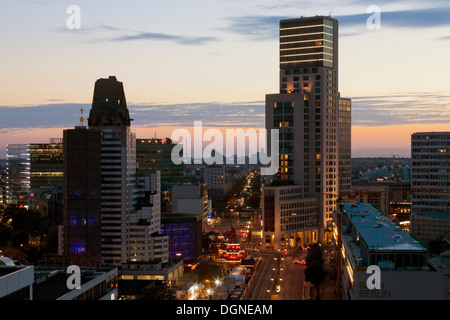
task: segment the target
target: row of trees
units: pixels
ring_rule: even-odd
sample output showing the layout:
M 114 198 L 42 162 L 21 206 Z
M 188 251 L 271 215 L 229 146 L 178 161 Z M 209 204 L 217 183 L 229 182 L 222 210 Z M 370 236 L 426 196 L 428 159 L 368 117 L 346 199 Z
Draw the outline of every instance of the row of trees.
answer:
M 323 251 L 321 246 L 318 244 L 313 244 L 310 248 L 305 259 L 306 265 L 304 272 L 306 281 L 311 282 L 316 293 L 315 299 L 320 300 L 320 285 L 327 276 L 327 272 L 324 267 Z

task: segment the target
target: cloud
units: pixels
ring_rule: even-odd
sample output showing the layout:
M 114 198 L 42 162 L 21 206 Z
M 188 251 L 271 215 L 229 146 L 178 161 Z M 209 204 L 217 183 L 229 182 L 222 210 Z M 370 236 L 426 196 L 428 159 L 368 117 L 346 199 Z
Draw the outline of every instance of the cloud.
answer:
M 382 96 L 352 97 L 352 125 L 369 126 L 388 126 L 410 124 L 425 124 L 450 123 L 450 96 L 448 93 L 436 92 L 428 93 L 401 93 Z
M 230 24 L 227 30 L 233 33 L 245 36 L 248 40 L 264 40 L 277 38 L 279 33 L 278 29 L 279 27 L 279 20 L 286 19 L 289 17 L 271 16 L 242 16 L 240 17 L 234 17 L 226 19 L 230 22 Z
M 390 11 L 383 11 L 382 7 L 380 7 L 381 11 L 380 10 L 381 27 L 386 26 L 396 28 L 424 28 L 433 27 L 450 26 L 450 6 L 445 7 L 417 9 L 412 10 Z M 361 13 L 363 14 L 344 15 L 336 17 L 339 21 L 339 25 L 343 27 L 351 27 L 359 25 L 365 26 L 368 18 L 373 14 L 371 13 Z
M 380 19 L 381 17 L 381 27 L 402 28 L 422 28 L 450 26 L 450 5 L 445 7 L 392 11 L 383 11 L 381 6 Z M 244 16 L 227 18 L 229 25 L 226 31 L 236 34 L 244 36 L 249 40 L 253 40 L 257 41 L 271 39 L 277 39 L 279 35 L 279 20 L 294 18 L 293 17 L 268 15 L 255 15 L 253 16 Z M 367 20 L 373 14 L 364 12 L 356 14 L 331 16 L 339 21 L 340 36 L 351 36 L 360 34 L 361 30 L 366 30 Z M 361 27 L 356 30 L 355 27 Z M 442 38 L 448 39 L 446 36 Z
M 125 41 L 148 40 L 152 40 L 171 41 L 178 44 L 187 45 L 200 45 L 205 44 L 209 42 L 218 41 L 219 39 L 215 37 L 195 36 L 174 35 L 170 34 L 163 33 L 145 32 L 141 32 L 137 31 L 133 34 L 130 34 L 114 37 L 106 41 L 116 41 L 120 42 Z
M 246 102 L 225 103 L 219 102 L 175 104 L 158 104 L 152 103 L 138 104 L 128 103 L 128 108 L 133 119 L 132 126 L 143 127 L 180 126 L 191 127 L 195 121 L 202 121 L 204 126 L 219 127 L 265 127 L 265 101 L 248 101 Z M 410 124 L 425 124 L 450 123 L 450 94 L 446 92 L 426 92 L 422 93 L 410 92 L 400 92 L 387 95 L 350 97 L 352 101 L 352 124 L 362 126 L 388 126 Z M 56 103 L 44 105 L 17 107 L 0 107 L 0 129 L 38 127 L 42 128 L 59 127 L 73 127 L 79 124 L 81 106 L 85 109 L 85 119 L 89 116 L 90 103 L 80 104 Z
M 141 127 L 184 126 L 191 127 L 195 121 L 202 121 L 204 126 L 231 127 L 264 127 L 265 105 L 263 101 L 250 102 L 222 103 L 218 102 L 178 104 L 144 104 L 134 105 L 129 103 L 128 108 L 133 119 L 132 126 Z M 0 130 L 7 130 L 11 128 L 36 128 L 65 127 L 70 128 L 79 124 L 81 106 L 85 109 L 85 118 L 88 118 L 90 108 L 88 104 L 76 104 L 62 103 L 33 106 L 15 107 L 0 106 Z
M 53 28 L 52 32 L 66 33 L 77 36 L 82 36 L 81 41 L 94 42 L 115 42 L 138 41 L 168 41 L 182 45 L 202 45 L 210 42 L 219 41 L 220 39 L 216 37 L 180 35 L 145 31 L 133 30 L 126 28 L 120 28 L 102 24 L 100 25 L 83 25 L 81 29 L 77 30 L 70 30 L 63 27 Z

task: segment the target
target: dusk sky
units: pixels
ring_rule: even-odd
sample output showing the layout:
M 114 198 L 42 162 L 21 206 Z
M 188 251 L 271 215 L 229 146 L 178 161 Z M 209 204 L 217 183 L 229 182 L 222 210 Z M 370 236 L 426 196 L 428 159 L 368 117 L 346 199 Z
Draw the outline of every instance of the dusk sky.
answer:
M 264 128 L 264 95 L 279 92 L 278 20 L 303 16 L 330 15 L 339 20 L 339 89 L 342 97 L 352 98 L 352 156 L 409 156 L 411 133 L 423 131 L 450 131 L 450 6 L 449 1 L 365 1 L 223 0 L 121 1 L 1 0 L 0 5 L 0 36 L 2 43 L 0 66 L 0 158 L 5 158 L 5 144 L 41 142 L 62 137 L 62 129 L 78 126 L 81 106 L 89 113 L 95 80 L 113 75 L 123 82 L 129 110 L 134 120 L 132 125 L 139 138 L 170 136 L 175 128 L 192 126 L 194 121 L 201 120 L 205 127 L 236 128 Z M 66 11 L 71 4 L 80 7 L 80 29 L 69 29 L 66 23 L 71 14 Z M 371 14 L 366 11 L 371 4 L 380 7 L 380 29 L 369 29 L 366 23 Z

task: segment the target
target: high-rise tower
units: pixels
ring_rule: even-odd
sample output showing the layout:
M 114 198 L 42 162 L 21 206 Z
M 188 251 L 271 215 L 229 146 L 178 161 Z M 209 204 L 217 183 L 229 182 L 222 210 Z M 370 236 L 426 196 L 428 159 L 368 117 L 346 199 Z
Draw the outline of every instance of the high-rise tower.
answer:
M 314 234 L 311 238 L 320 241 L 330 241 L 332 215 L 339 192 L 340 169 L 339 164 L 339 104 L 338 77 L 338 21 L 328 16 L 318 16 L 305 18 L 280 20 L 280 93 L 266 95 L 266 129 L 270 130 L 279 129 L 279 140 L 280 169 L 272 179 L 271 188 L 281 184 L 302 186 L 303 198 L 317 199 L 319 206 L 319 216 L 309 219 L 307 224 Z M 280 238 L 298 238 L 298 234 L 306 226 L 300 222 L 283 235 L 283 220 L 280 215 Z M 275 229 L 269 236 L 276 235 Z M 349 139 L 348 130 L 345 139 Z M 270 134 L 267 142 L 271 143 Z
M 168 260 L 167 237 L 151 237 L 160 230 L 160 177 L 159 172 L 140 175 L 136 164 L 136 135 L 131 130 L 129 113 L 127 107 L 122 83 L 114 77 L 96 80 L 93 100 L 87 127 L 81 126 L 64 131 L 64 238 L 65 254 L 72 257 L 86 254 L 101 258 L 103 263 L 110 265 L 118 265 L 129 262 L 154 260 L 158 258 L 163 261 Z M 153 248 L 155 240 L 158 242 L 159 252 L 157 257 Z

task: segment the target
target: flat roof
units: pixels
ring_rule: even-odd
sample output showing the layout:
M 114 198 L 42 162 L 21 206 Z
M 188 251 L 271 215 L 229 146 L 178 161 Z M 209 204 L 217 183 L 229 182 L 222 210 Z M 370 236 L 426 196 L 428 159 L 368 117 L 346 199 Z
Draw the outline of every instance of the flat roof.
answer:
M 71 291 L 67 286 L 67 277 L 64 271 L 60 271 L 48 278 L 44 281 L 38 284 L 34 284 L 33 289 L 33 300 L 55 300 L 59 298 L 67 293 Z M 38 270 L 35 274 L 35 276 L 40 278 L 45 276 L 49 274 L 49 272 L 45 272 L 44 271 L 42 275 Z M 81 285 L 82 285 L 91 280 L 91 278 L 87 278 L 83 275 L 81 278 Z
M 371 251 L 406 251 L 427 252 L 427 250 L 421 243 L 410 236 L 394 223 L 385 215 L 370 204 L 357 203 L 355 204 L 343 204 L 345 211 L 355 227 L 359 235 L 366 244 L 370 252 Z
M 15 272 L 23 269 L 30 266 L 20 265 L 0 265 L 0 278 L 8 275 Z
M 330 17 L 332 16 L 317 15 L 316 16 L 312 16 L 296 18 L 282 19 L 281 18 L 280 22 L 290 22 L 301 21 L 319 19 L 327 19 L 335 21 L 339 21 L 337 19 Z

